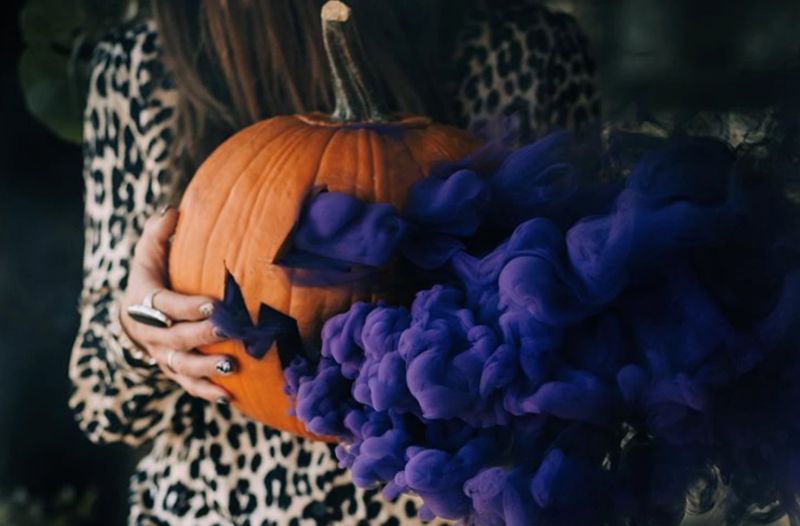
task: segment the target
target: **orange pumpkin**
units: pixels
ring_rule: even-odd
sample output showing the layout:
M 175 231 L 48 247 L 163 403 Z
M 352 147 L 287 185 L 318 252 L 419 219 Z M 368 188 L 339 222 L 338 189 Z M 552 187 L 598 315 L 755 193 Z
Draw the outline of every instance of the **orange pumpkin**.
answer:
M 354 282 L 322 286 L 301 286 L 292 281 L 294 269 L 282 267 L 279 260 L 306 199 L 315 188 L 324 187 L 330 191 L 345 192 L 369 202 L 387 202 L 401 209 L 410 186 L 427 174 L 432 163 L 461 158 L 478 147 L 477 141 L 465 132 L 418 116 L 387 117 L 374 99 L 349 8 L 335 0 L 323 6 L 323 28 L 326 48 L 333 72 L 337 109 L 331 116 L 316 114 L 275 117 L 252 125 L 226 140 L 200 167 L 188 187 L 179 208 L 179 221 L 171 249 L 169 270 L 171 285 L 177 292 L 223 297 L 226 268 L 238 283 L 251 319 L 256 320 L 261 303 L 295 319 L 303 342 L 315 346 L 323 323 L 331 316 L 344 311 L 356 300 L 375 301 L 383 294 L 377 288 Z M 290 401 L 284 392 L 283 372 L 276 348 L 270 349 L 260 361 L 248 355 L 240 341 L 228 341 L 199 349 L 203 352 L 235 356 L 239 366 L 236 374 L 215 380 L 232 394 L 237 407 L 252 418 L 276 428 L 313 438 L 296 418 L 289 416 Z

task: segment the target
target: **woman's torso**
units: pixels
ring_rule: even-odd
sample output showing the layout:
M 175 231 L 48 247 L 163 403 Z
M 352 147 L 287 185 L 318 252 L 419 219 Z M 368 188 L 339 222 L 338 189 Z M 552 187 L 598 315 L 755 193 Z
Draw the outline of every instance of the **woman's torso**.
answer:
M 178 389 L 165 388 L 145 403 L 133 397 L 146 393 L 102 392 L 89 381 L 75 386 L 82 419 L 102 418 L 107 427 L 128 417 L 138 419 L 136 425 L 159 430 L 131 480 L 131 524 L 210 524 L 410 524 L 417 520 L 418 502 L 407 495 L 391 503 L 382 499 L 378 489 L 366 490 L 354 487 L 347 472 L 338 468 L 332 445 L 304 440 L 255 423 L 233 409 L 213 406 Z M 137 239 L 146 216 L 173 191 L 177 180 L 169 167 L 169 145 L 174 131 L 177 94 L 160 59 L 157 36 L 152 23 L 140 23 L 102 44 L 97 52 L 88 109 L 85 143 L 86 167 L 87 228 L 86 267 L 103 271 L 87 273 L 85 289 L 96 292 L 125 286 L 131 242 Z M 469 25 L 460 44 L 457 63 L 459 75 L 452 95 L 462 123 L 473 128 L 485 127 L 490 118 L 517 111 L 526 129 L 538 129 L 547 125 L 573 126 L 597 113 L 591 66 L 582 37 L 570 21 L 535 7 L 529 7 L 508 13 L 507 19 L 486 12 Z M 119 416 L 103 406 L 104 397 L 122 397 Z M 114 315 L 106 312 L 87 323 L 100 332 Z M 92 361 L 87 359 L 76 376 L 89 378 L 106 372 L 93 370 Z M 148 430 L 120 424 L 119 435 Z

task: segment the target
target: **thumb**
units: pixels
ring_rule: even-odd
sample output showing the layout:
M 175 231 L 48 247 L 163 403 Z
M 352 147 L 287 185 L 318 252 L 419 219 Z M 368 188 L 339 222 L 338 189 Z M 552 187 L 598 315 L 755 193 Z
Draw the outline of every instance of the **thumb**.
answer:
M 166 269 L 169 239 L 174 233 L 178 218 L 178 212 L 173 208 L 168 208 L 162 213 L 158 213 L 150 217 L 146 222 L 141 236 L 135 248 L 134 263 L 140 265 L 145 270 L 161 279 Z

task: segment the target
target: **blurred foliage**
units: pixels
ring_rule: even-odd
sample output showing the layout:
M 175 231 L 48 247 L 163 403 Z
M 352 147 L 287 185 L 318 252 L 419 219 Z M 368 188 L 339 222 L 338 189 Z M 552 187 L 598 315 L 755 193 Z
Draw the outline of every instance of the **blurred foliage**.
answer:
M 540 0 L 555 9 L 573 13 L 589 37 L 598 66 L 606 122 L 630 121 L 630 104 L 656 112 L 666 109 L 677 112 L 758 110 L 777 106 L 781 113 L 800 116 L 800 43 L 796 29 L 800 23 L 800 3 L 796 0 L 669 0 Z M 92 50 L 99 37 L 111 27 L 146 14 L 144 0 L 28 0 L 19 20 L 27 48 L 20 61 L 20 77 L 29 111 L 59 136 L 70 141 L 80 141 L 82 115 Z M 410 0 L 397 0 L 404 16 L 415 25 L 441 11 L 430 7 L 437 4 L 447 16 L 442 20 L 456 26 L 465 3 L 457 0 L 423 1 L 430 9 L 417 9 L 419 4 Z M 719 123 L 712 126 L 740 128 L 750 117 L 735 123 Z M 419 49 L 425 49 L 434 45 L 420 36 Z
M 800 205 L 800 134 L 797 129 L 800 123 L 796 112 L 782 111 L 774 107 L 712 111 L 670 110 L 666 109 L 654 110 L 643 105 L 631 104 L 615 112 L 614 119 L 606 119 L 602 129 L 603 141 L 613 154 L 615 167 L 629 167 L 646 152 L 658 147 L 670 138 L 677 136 L 696 136 L 711 137 L 724 141 L 737 151 L 741 159 L 746 159 L 757 170 L 777 175 L 783 179 L 789 197 Z
M 138 0 L 28 0 L 20 14 L 19 23 L 26 48 L 19 61 L 19 74 L 26 105 L 33 115 L 58 136 L 69 141 L 80 142 L 82 134 L 82 114 L 88 85 L 89 67 L 94 46 L 98 39 L 111 28 L 134 18 L 139 14 L 140 6 Z
M 787 103 L 797 105 L 800 98 L 800 41 L 796 32 L 800 21 L 800 2 L 795 0 L 607 0 L 543 0 L 548 6 L 569 12 L 575 16 L 589 37 L 597 60 L 606 116 L 612 118 L 633 101 L 655 109 L 723 111 L 739 108 L 760 108 Z
M 625 144 L 627 152 L 653 148 L 652 142 L 674 135 L 698 135 L 715 137 L 727 142 L 771 173 L 780 174 L 786 182 L 791 196 L 800 203 L 800 39 L 796 28 L 800 26 L 800 2 L 795 0 L 584 0 L 541 0 L 552 8 L 568 12 L 575 17 L 588 36 L 597 63 L 607 140 L 609 130 L 614 130 L 614 141 Z
M 0 492 L 0 524 L 7 526 L 79 526 L 90 523 L 93 518 L 97 495 L 94 491 L 79 493 L 73 488 L 65 486 L 50 502 L 34 497 L 21 487 L 6 493 Z
M 768 159 L 779 147 L 775 145 L 784 140 L 784 134 L 774 110 L 706 111 L 651 111 L 633 104 L 618 112 L 613 123 L 607 124 L 604 130 L 606 134 L 613 132 L 643 134 L 649 137 L 665 139 L 677 135 L 714 137 L 727 143 L 736 150 L 747 153 L 755 159 Z

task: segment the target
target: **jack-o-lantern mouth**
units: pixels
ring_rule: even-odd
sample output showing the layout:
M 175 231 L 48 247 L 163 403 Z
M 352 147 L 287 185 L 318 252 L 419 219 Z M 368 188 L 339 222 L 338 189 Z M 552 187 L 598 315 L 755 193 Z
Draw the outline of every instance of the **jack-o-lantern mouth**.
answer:
M 283 368 L 287 367 L 295 357 L 300 356 L 311 360 L 311 355 L 303 344 L 296 320 L 266 304 L 260 304 L 257 321 L 253 323 L 246 306 L 242 292 L 232 273 L 226 271 L 223 301 L 217 302 L 210 321 L 230 339 L 242 341 L 247 354 L 255 359 L 261 360 L 275 344 Z

